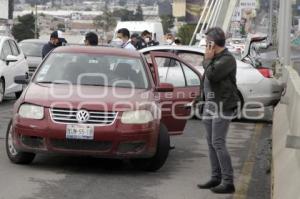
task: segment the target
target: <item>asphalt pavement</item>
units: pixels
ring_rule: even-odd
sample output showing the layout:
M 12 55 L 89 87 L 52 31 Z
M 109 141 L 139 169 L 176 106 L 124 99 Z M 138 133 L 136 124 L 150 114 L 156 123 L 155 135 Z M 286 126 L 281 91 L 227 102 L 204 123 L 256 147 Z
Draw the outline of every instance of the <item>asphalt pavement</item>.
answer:
M 11 116 L 14 100 L 8 98 L 0 107 L 0 199 L 106 199 L 247 199 L 270 199 L 270 176 L 267 172 L 269 167 L 268 161 L 269 157 L 268 151 L 272 124 L 259 121 L 236 121 L 232 123 L 228 137 L 228 147 L 231 154 L 235 172 L 235 180 L 237 191 L 234 195 L 216 195 L 207 190 L 201 190 L 196 187 L 197 183 L 208 180 L 210 171 L 203 123 L 199 120 L 189 120 L 184 135 L 171 138 L 177 148 L 172 150 L 166 163 L 162 169 L 154 173 L 137 171 L 127 162 L 112 161 L 87 157 L 75 157 L 39 155 L 31 165 L 24 166 L 11 164 L 6 156 L 4 140 L 7 125 Z

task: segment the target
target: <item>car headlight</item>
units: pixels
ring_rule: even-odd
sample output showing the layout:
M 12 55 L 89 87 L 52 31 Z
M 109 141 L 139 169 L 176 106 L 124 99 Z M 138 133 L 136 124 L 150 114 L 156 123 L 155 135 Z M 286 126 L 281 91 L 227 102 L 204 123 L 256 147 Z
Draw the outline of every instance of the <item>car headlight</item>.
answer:
M 31 119 L 35 119 L 39 120 L 44 118 L 44 108 L 40 106 L 27 104 L 22 104 L 24 105 L 21 105 L 18 112 L 21 117 Z
M 149 122 L 154 120 L 153 116 L 151 112 L 146 110 L 139 110 L 135 111 L 128 111 L 123 113 L 122 115 L 121 122 L 125 124 L 145 124 Z

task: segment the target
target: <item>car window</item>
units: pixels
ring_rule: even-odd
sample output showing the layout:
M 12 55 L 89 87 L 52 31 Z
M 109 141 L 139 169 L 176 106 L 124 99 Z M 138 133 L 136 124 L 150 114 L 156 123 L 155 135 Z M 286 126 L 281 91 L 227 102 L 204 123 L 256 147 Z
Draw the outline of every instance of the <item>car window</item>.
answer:
M 38 71 L 34 81 L 37 82 L 63 83 L 79 85 L 104 86 L 109 86 L 131 88 L 138 88 L 143 89 L 148 88 L 148 78 L 145 69 L 144 62 L 140 59 L 127 57 L 102 55 L 79 53 L 52 53 L 43 64 Z
M 9 40 L 10 45 L 11 47 L 12 53 L 14 56 L 18 56 L 20 53 L 20 52 L 16 44 L 13 40 Z
M 158 70 L 160 82 L 163 83 L 168 83 L 173 84 L 174 87 L 185 87 L 186 85 L 184 74 L 180 63 L 177 60 L 169 58 L 161 57 L 156 57 L 155 60 L 158 66 Z
M 25 42 L 21 42 L 19 45 L 23 52 L 26 56 L 38 57 L 42 57 L 42 51 L 44 44 L 44 43 Z
M 193 66 L 202 66 L 203 59 L 204 59 L 203 55 L 199 53 L 200 54 L 188 52 L 178 52 L 177 54 L 179 58 L 180 58 L 187 63 Z
M 181 62 L 182 66 L 185 76 L 187 84 L 187 86 L 200 86 L 200 78 L 197 73 L 196 73 L 191 69 L 187 66 Z
M 8 42 L 9 41 L 5 41 L 3 45 L 3 46 L 1 54 L 1 58 L 2 60 L 6 60 L 6 59 L 8 55 L 12 55 L 12 53 L 11 48 Z

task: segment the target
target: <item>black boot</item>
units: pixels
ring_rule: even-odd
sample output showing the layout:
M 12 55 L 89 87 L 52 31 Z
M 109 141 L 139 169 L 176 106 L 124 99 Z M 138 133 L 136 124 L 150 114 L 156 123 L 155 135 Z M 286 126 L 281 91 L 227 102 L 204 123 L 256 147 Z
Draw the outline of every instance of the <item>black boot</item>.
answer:
M 235 188 L 234 184 L 221 184 L 217 186 L 212 188 L 211 189 L 212 192 L 218 194 L 231 194 L 235 192 Z
M 197 187 L 201 189 L 209 189 L 217 186 L 221 184 L 221 180 L 215 179 L 211 179 L 211 180 L 204 184 L 198 184 Z

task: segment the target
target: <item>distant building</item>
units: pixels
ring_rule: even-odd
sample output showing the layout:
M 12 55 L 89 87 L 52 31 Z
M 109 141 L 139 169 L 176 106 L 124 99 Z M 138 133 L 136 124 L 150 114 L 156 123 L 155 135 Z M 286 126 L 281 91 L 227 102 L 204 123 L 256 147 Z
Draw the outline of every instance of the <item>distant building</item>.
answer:
M 0 6 L 1 4 L 0 11 L 0 19 L 8 19 L 9 17 L 9 4 L 8 0 L 0 0 Z
M 173 0 L 173 16 L 178 18 L 181 17 L 186 17 L 186 21 L 189 23 L 197 23 L 202 13 L 204 5 L 205 0 Z
M 186 0 L 173 0 L 173 16 L 177 18 L 181 17 L 185 17 L 186 15 Z
M 159 10 L 159 16 L 166 15 L 172 15 L 172 6 L 170 2 L 166 1 L 163 2 L 159 3 L 158 2 Z
M 82 14 L 81 14 L 77 12 L 73 13 L 71 13 L 71 20 L 81 20 L 82 18 Z

